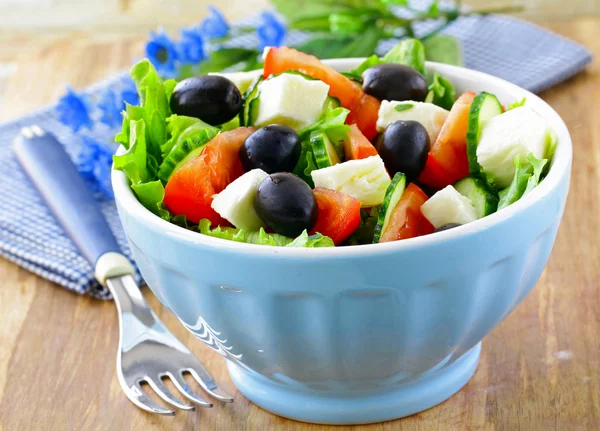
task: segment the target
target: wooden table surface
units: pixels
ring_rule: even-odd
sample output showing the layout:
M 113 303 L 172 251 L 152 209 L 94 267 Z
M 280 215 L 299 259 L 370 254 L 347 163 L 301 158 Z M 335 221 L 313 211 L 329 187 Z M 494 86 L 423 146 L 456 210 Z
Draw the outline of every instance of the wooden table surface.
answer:
M 351 428 L 357 430 L 497 429 L 502 430 L 600 430 L 600 231 L 599 222 L 600 173 L 600 67 L 595 62 L 584 73 L 542 94 L 564 119 L 570 129 L 574 144 L 574 159 L 571 189 L 563 222 L 548 266 L 537 285 L 519 307 L 484 339 L 480 364 L 473 378 L 463 389 L 443 404 L 402 420 Z M 169 417 L 160 417 L 144 413 L 133 406 L 122 393 L 116 377 L 114 364 L 118 337 L 117 316 L 113 303 L 74 295 L 0 258 L 0 431 L 35 430 L 219 429 L 224 430 L 256 429 L 317 430 L 325 427 L 300 423 L 277 417 L 253 405 L 235 390 L 227 374 L 224 360 L 197 340 L 146 290 L 145 296 L 167 326 L 199 356 L 220 384 L 235 397 L 235 403 Z M 17 58 L 19 72 L 7 83 L 0 120 L 15 117 L 56 99 L 63 91 L 65 82 L 81 87 L 122 70 L 141 52 L 141 40 L 105 41 L 74 35 Z M 580 19 L 572 21 L 547 23 L 548 27 L 588 46 L 596 56 L 600 56 L 599 19 Z

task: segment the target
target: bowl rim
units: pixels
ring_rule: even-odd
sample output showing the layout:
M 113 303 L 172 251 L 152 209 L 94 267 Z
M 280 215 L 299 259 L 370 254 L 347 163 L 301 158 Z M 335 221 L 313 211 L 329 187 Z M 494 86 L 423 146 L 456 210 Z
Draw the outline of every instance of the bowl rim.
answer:
M 135 197 L 123 172 L 112 169 L 111 178 L 116 201 L 139 221 L 173 238 L 195 245 L 200 245 L 240 253 L 246 252 L 263 256 L 314 258 L 340 258 L 358 255 L 386 253 L 435 244 L 451 240 L 487 229 L 517 215 L 538 202 L 559 187 L 561 181 L 567 181 L 572 160 L 572 141 L 566 125 L 556 111 L 538 96 L 512 83 L 485 73 L 462 67 L 431 62 L 427 62 L 427 68 L 448 75 L 451 80 L 469 79 L 475 81 L 482 81 L 502 87 L 506 92 L 517 92 L 523 94 L 529 105 L 532 101 L 539 106 L 534 109 L 544 117 L 557 136 L 557 146 L 549 173 L 545 178 L 526 198 L 522 199 L 502 210 L 478 220 L 453 229 L 429 235 L 392 242 L 341 247 L 306 248 L 288 247 L 273 247 L 239 242 L 217 238 L 191 231 L 162 219 L 144 207 Z M 325 59 L 325 63 L 337 69 L 349 69 L 357 66 L 365 58 Z M 124 152 L 124 148 L 120 145 L 117 154 Z

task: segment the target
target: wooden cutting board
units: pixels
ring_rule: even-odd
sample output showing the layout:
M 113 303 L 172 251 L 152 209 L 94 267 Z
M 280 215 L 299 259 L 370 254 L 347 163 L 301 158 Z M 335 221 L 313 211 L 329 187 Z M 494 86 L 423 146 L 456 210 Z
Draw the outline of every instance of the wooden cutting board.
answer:
M 574 159 L 571 189 L 564 218 L 549 265 L 535 288 L 519 307 L 484 340 L 481 361 L 472 381 L 448 401 L 425 412 L 401 420 L 347 429 L 362 430 L 496 429 L 503 430 L 600 430 L 600 229 L 599 224 L 600 164 L 600 67 L 595 62 L 587 71 L 541 95 L 562 115 L 570 129 L 574 143 Z M 254 406 L 235 390 L 227 374 L 224 360 L 190 335 L 166 309 L 146 290 L 145 294 L 152 307 L 171 330 L 199 356 L 223 388 L 234 395 L 235 403 L 169 417 L 152 416 L 136 409 L 123 395 L 117 381 L 114 364 L 118 337 L 117 317 L 114 304 L 72 294 L 0 258 L 0 430 L 144 430 L 155 429 L 252 430 L 257 429 L 315 430 L 327 428 L 283 419 Z M 74 34 L 17 59 L 19 71 L 6 85 L 0 120 L 14 118 L 52 101 L 61 95 L 67 82 L 79 88 L 122 70 L 143 53 L 141 40 L 114 39 L 106 40 L 90 39 L 81 34 Z M 600 56 L 599 19 L 582 19 L 548 25 L 553 29 L 590 47 L 596 56 Z

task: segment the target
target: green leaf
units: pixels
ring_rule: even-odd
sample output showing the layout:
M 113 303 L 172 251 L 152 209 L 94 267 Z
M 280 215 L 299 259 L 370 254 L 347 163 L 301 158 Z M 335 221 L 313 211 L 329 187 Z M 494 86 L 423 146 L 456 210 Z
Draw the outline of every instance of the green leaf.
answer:
M 373 241 L 374 231 L 378 218 L 379 207 L 373 207 L 368 211 L 361 208 L 361 223 L 357 229 L 344 243 L 344 245 L 352 245 L 371 244 Z
M 436 72 L 433 75 L 432 83 L 429 86 L 429 92 L 425 101 L 429 103 L 433 103 L 447 110 L 451 109 L 454 103 L 456 97 L 456 93 L 454 88 L 450 81 L 442 77 Z
M 394 109 L 399 112 L 405 111 L 413 108 L 414 106 L 413 104 L 409 103 L 402 103 L 404 104 L 400 104 L 396 105 Z
M 306 31 L 329 31 L 330 25 L 329 14 L 325 15 L 319 16 L 311 16 L 299 19 L 293 22 L 293 27 L 296 29 Z
M 295 22 L 303 20 L 309 17 L 319 17 L 328 16 L 336 12 L 342 12 L 354 9 L 354 3 L 361 3 L 361 1 L 339 0 L 297 0 L 293 1 L 289 0 L 270 0 L 280 14 L 284 16 L 293 28 L 295 28 Z M 367 3 L 368 1 L 363 0 L 362 3 Z
M 329 16 L 330 29 L 331 33 L 343 35 L 352 35 L 361 32 L 365 27 L 366 22 L 362 15 L 355 13 L 346 12 L 342 13 L 334 13 Z
M 149 181 L 148 169 L 147 165 L 148 161 L 148 157 L 146 145 L 146 137 L 144 120 L 135 121 L 131 120 L 130 125 L 130 135 L 128 141 L 130 145 L 126 152 L 121 155 L 113 155 L 114 169 L 121 170 L 124 172 L 131 184 L 138 184 Z
M 208 128 L 212 128 L 213 127 L 199 119 L 194 117 L 182 116 L 174 114 L 166 119 L 167 128 L 170 138 L 163 144 L 161 149 L 163 158 L 166 158 L 172 149 L 180 144 L 187 139 L 199 134 Z
M 126 103 L 126 109 L 123 113 L 122 129 L 115 137 L 115 142 L 122 144 L 127 150 L 130 146 L 130 141 L 129 143 L 130 133 L 130 123 L 133 119 L 133 121 L 142 120 L 144 117 L 144 109 L 140 106 L 136 106 Z
M 387 5 L 402 6 L 407 6 L 408 4 L 408 0 L 381 0 L 382 3 Z
M 312 179 L 311 172 L 314 170 L 318 169 L 311 145 L 309 139 L 304 139 L 301 143 L 301 153 L 297 164 L 292 172 L 298 176 L 302 179 L 308 184 L 312 187 L 314 187 L 314 183 Z
M 382 60 L 376 55 L 371 55 L 356 68 L 349 72 L 351 75 L 355 76 L 357 80 L 362 80 L 362 73 L 369 68 L 382 63 Z
M 360 37 L 353 36 L 349 37 L 338 35 L 329 35 L 312 39 L 294 47 L 303 52 L 316 56 L 321 59 L 332 58 L 366 57 L 372 54 L 375 50 L 379 41 L 383 36 L 382 30 L 377 27 L 369 27 L 359 35 Z
M 427 16 L 430 18 L 434 19 L 439 18 L 440 15 L 439 0 L 434 0 L 429 7 L 427 12 Z
M 533 173 L 528 180 L 526 189 L 524 190 L 523 196 L 527 195 L 530 192 L 539 184 L 543 175 L 546 166 L 548 162 L 548 159 L 539 159 L 535 157 L 533 153 L 527 153 L 527 159 L 533 169 Z
M 323 236 L 319 234 L 310 236 L 304 231 L 298 238 L 294 239 L 277 234 L 268 234 L 262 227 L 259 231 L 253 232 L 248 232 L 242 229 L 238 229 L 229 227 L 222 227 L 218 226 L 211 229 L 211 221 L 204 219 L 198 223 L 198 229 L 202 234 L 218 238 L 234 241 L 255 244 L 273 246 L 308 247 L 317 247 L 334 246 L 333 241 L 328 237 Z
M 179 215 L 175 216 L 171 216 L 170 222 L 186 229 L 190 228 L 189 227 L 185 215 Z
M 412 38 L 403 40 L 386 53 L 382 59 L 383 63 L 396 63 L 405 65 L 411 67 L 420 73 L 425 76 L 425 49 L 422 43 L 417 39 Z
M 520 107 L 525 105 L 526 101 L 526 97 L 524 97 L 520 100 L 516 101 L 512 103 L 507 106 L 507 111 Z
M 170 212 L 164 208 L 163 203 L 165 192 L 163 184 L 160 180 L 158 180 L 140 184 L 132 184 L 132 188 L 138 199 L 142 205 L 158 216 L 168 221 L 170 220 Z
M 499 191 L 499 199 L 498 210 L 505 208 L 517 201 L 522 197 L 527 187 L 530 176 L 531 177 L 533 170 L 532 165 L 526 162 L 522 163 L 520 155 L 518 153 L 514 160 L 515 168 L 515 173 L 511 184 L 506 189 Z
M 451 36 L 445 35 L 435 35 L 423 40 L 426 59 L 432 61 L 459 66 L 463 65 L 462 49 L 460 44 L 456 39 Z
M 259 52 L 253 49 L 237 48 L 221 48 L 221 49 L 211 52 L 210 57 L 199 64 L 198 74 L 203 75 L 212 72 L 218 72 L 235 65 L 239 65 L 243 70 L 249 61 L 256 58 L 259 54 Z
M 332 239 L 319 233 L 314 234 L 309 236 L 305 229 L 300 236 L 299 236 L 290 243 L 285 246 L 288 247 L 303 247 L 307 248 L 330 247 L 335 247 L 334 243 Z

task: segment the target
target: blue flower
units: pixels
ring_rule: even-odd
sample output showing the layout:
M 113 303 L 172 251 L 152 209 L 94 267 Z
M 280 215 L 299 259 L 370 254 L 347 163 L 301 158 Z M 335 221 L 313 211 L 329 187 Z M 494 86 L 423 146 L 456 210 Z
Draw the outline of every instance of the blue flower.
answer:
M 122 121 L 121 111 L 122 103 L 117 101 L 117 98 L 115 94 L 112 90 L 108 89 L 101 95 L 97 105 L 102 113 L 100 121 L 110 127 L 116 127 L 120 125 Z
M 200 27 L 193 27 L 186 29 L 182 29 L 180 39 L 177 45 L 179 58 L 182 62 L 196 64 L 205 59 L 204 40 L 202 35 L 202 31 Z
M 140 101 L 139 96 L 137 89 L 133 80 L 129 79 L 125 87 L 122 91 L 120 96 L 121 102 L 122 100 L 122 105 L 121 109 L 125 109 L 125 103 L 132 105 L 139 105 Z
M 229 25 L 220 11 L 216 8 L 212 6 L 207 6 L 210 12 L 210 16 L 204 19 L 201 24 L 201 30 L 202 34 L 209 38 L 219 38 L 223 37 L 227 35 L 229 31 Z
M 67 92 L 64 96 L 60 98 L 56 108 L 59 121 L 65 125 L 71 128 L 73 132 L 77 132 L 80 128 L 84 127 L 90 129 L 92 128 L 92 121 L 90 117 L 90 108 L 84 96 L 78 93 L 67 85 Z
M 256 29 L 259 40 L 259 47 L 261 50 L 269 46 L 279 47 L 283 42 L 287 30 L 284 24 L 280 21 L 277 18 L 272 12 L 264 12 L 261 14 L 262 22 Z
M 151 35 L 151 39 L 146 46 L 146 56 L 162 76 L 169 77 L 175 76 L 177 70 L 176 66 L 176 62 L 178 58 L 177 53 L 176 46 L 172 39 L 162 30 L 161 30 L 156 33 L 152 32 Z
M 110 178 L 110 172 L 112 164 L 112 156 L 114 152 L 110 146 L 87 135 L 82 135 L 81 137 L 83 144 L 76 159 L 76 165 L 80 174 L 84 179 L 92 188 L 94 192 L 100 192 L 105 196 L 109 198 L 114 198 Z

